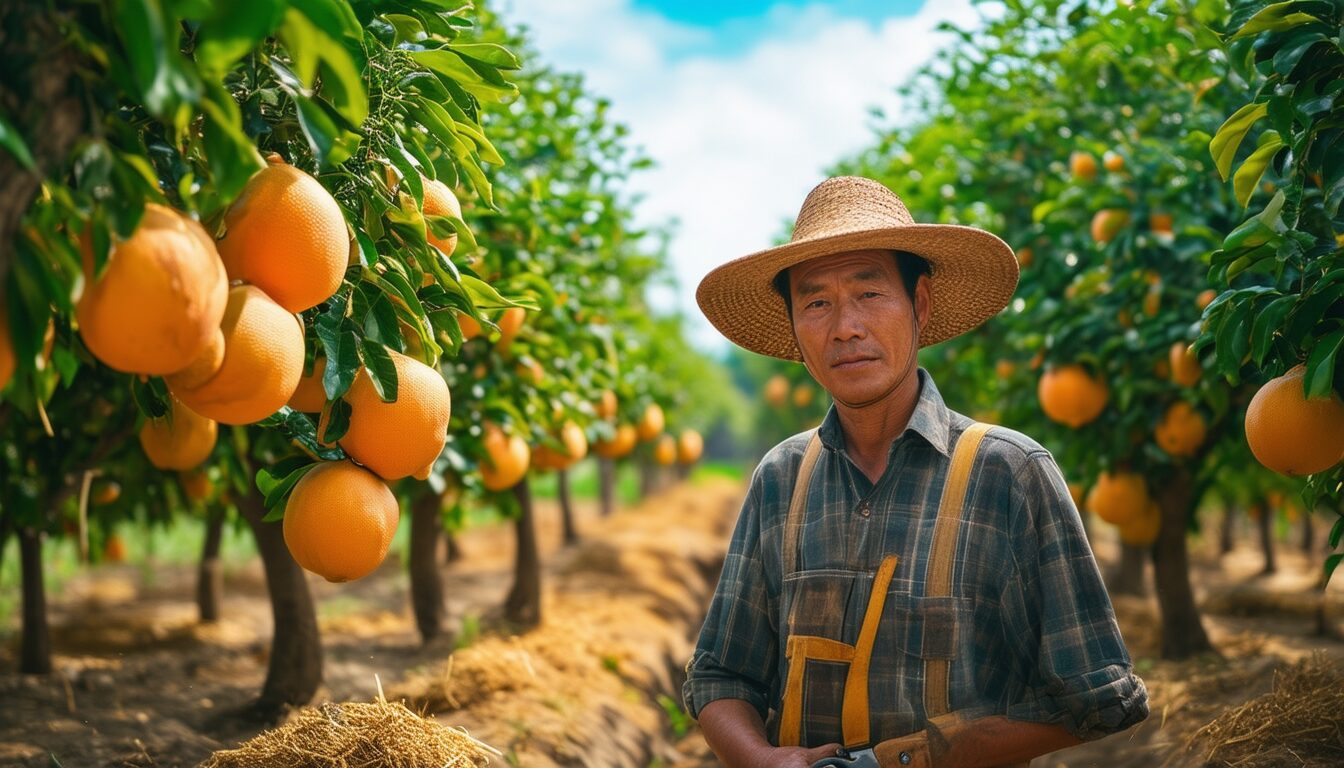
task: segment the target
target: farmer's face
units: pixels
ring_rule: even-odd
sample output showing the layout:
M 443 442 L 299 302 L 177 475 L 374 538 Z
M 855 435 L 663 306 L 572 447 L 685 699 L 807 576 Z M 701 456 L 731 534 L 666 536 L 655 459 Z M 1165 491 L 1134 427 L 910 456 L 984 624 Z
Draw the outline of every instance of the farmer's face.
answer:
M 928 277 L 920 276 L 913 299 L 907 293 L 891 252 L 880 250 L 864 250 L 818 258 L 792 267 L 789 274 L 793 327 L 805 363 L 815 379 L 842 405 L 861 407 L 883 401 L 914 373 L 919 329 L 927 321 L 929 309 Z

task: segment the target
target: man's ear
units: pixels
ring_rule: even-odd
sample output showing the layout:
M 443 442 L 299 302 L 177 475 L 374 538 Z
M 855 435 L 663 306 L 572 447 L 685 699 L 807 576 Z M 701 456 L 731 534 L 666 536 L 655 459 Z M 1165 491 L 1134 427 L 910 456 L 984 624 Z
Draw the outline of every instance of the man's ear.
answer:
M 915 316 L 920 330 L 926 326 L 931 313 L 931 284 L 930 277 L 926 274 L 920 274 L 915 287 L 913 306 Z

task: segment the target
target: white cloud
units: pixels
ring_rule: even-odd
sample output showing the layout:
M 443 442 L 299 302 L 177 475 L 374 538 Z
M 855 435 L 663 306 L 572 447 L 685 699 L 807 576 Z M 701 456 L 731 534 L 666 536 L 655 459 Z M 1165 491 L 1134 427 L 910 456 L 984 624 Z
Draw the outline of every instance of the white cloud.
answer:
M 579 0 L 557 3 L 544 0 L 507 0 L 506 19 L 527 25 L 542 56 L 557 68 L 583 72 L 593 92 L 612 99 L 612 116 L 630 126 L 632 140 L 658 163 L 656 169 L 638 174 L 631 187 L 645 196 L 638 213 L 642 222 L 680 221 L 669 255 L 681 286 L 677 297 L 654 297 L 665 308 L 680 308 L 688 315 L 693 342 L 704 348 L 721 348 L 726 343 L 705 321 L 694 304 L 694 290 L 702 276 L 719 263 L 769 246 L 829 165 L 872 142 L 869 109 L 880 106 L 889 115 L 900 114 L 895 90 L 950 39 L 932 30 L 945 19 L 966 27 L 979 17 L 968 0 L 929 0 L 917 15 L 876 23 L 839 17 L 822 3 L 801 8 L 778 6 L 760 20 L 763 28 L 751 48 L 720 56 L 686 52 L 711 49 L 711 33 L 631 6 L 630 0 Z

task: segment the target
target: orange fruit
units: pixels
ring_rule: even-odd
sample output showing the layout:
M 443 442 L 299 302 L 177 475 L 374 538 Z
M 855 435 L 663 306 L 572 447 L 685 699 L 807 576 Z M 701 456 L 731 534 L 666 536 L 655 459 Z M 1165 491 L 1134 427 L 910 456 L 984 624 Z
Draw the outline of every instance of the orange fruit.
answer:
M 1161 291 L 1154 289 L 1150 289 L 1145 296 L 1143 304 L 1143 311 L 1146 316 L 1151 317 L 1155 317 L 1160 309 Z
M 595 406 L 595 412 L 598 417 L 605 420 L 611 420 L 616 418 L 618 410 L 618 400 L 616 394 L 611 390 L 605 390 L 601 393 L 599 402 Z
M 792 401 L 795 407 L 800 408 L 806 408 L 813 402 L 815 394 L 813 388 L 805 384 L 800 384 L 793 390 L 792 397 Z
M 1178 401 L 1169 406 L 1155 431 L 1155 440 L 1160 448 L 1172 456 L 1187 457 L 1195 454 L 1206 438 L 1206 427 L 1204 419 L 1188 402 Z
M 295 316 L 274 302 L 258 286 L 238 285 L 229 289 L 227 307 L 220 325 L 223 334 L 225 351 L 222 363 L 215 375 L 195 386 L 188 386 L 193 382 L 171 376 L 165 378 L 170 390 L 184 405 L 201 415 L 226 424 L 248 424 L 266 418 L 286 404 L 296 389 L 303 372 L 304 348 L 302 325 Z
M 294 410 L 307 413 L 316 413 L 322 411 L 326 404 L 327 398 L 322 379 L 324 375 L 326 366 L 326 360 L 325 356 L 316 357 L 311 374 L 301 376 L 298 384 L 287 404 Z
M 1150 501 L 1143 511 L 1127 522 L 1118 526 L 1118 531 L 1121 541 L 1131 546 L 1144 547 L 1151 546 L 1157 539 L 1161 526 L 1161 512 L 1156 502 Z
M 561 428 L 559 438 L 565 448 L 563 452 L 553 449 L 546 445 L 538 445 L 532 452 L 532 466 L 543 469 L 565 469 L 587 456 L 588 441 L 583 429 L 571 420 L 566 420 Z
M 1096 178 L 1098 170 L 1097 162 L 1094 156 L 1087 152 L 1079 151 L 1073 151 L 1070 156 L 1069 162 L 1070 172 L 1075 179 L 1086 181 L 1091 181 Z
M 104 505 L 113 503 L 119 499 L 121 494 L 121 487 L 117 481 L 109 480 L 100 483 L 91 495 L 91 499 L 95 504 Z
M 179 479 L 187 499 L 194 501 L 203 501 L 211 497 L 214 492 L 214 484 L 206 471 L 201 470 L 179 472 Z
M 1196 304 L 1198 309 L 1202 311 L 1217 297 L 1218 293 L 1215 289 L 1206 289 L 1198 294 L 1196 298 Z
M 480 335 L 482 331 L 481 325 L 473 318 L 466 314 L 458 313 L 457 316 L 458 323 L 462 333 L 464 341 L 468 341 Z
M 1090 229 L 1092 238 L 1099 243 L 1106 243 L 1113 239 L 1129 221 L 1129 212 L 1122 209 L 1102 209 L 1095 214 L 1092 220 Z
M 176 398 L 172 398 L 170 413 L 163 418 L 146 420 L 139 433 L 139 437 L 142 448 L 152 464 L 159 469 L 189 470 L 198 466 L 206 460 L 213 450 L 217 439 L 217 425 L 215 421 L 200 415 L 180 403 Z
M 1041 376 L 1038 385 L 1038 399 L 1046 415 L 1053 420 L 1074 428 L 1080 427 L 1096 419 L 1104 409 L 1110 396 L 1105 381 L 1092 377 L 1080 364 L 1071 364 L 1051 369 Z
M 627 424 L 621 424 L 616 427 L 616 433 L 610 441 L 597 440 L 594 444 L 593 449 L 599 456 L 610 459 L 619 459 L 629 454 L 634 448 L 638 441 L 638 432 L 634 426 Z
M 1024 269 L 1030 266 L 1034 259 L 1034 254 L 1032 248 L 1028 246 L 1029 247 L 1024 247 L 1017 251 L 1016 255 L 1019 265 L 1019 267 Z
M 683 464 L 692 464 L 699 460 L 703 452 L 703 439 L 699 432 L 693 429 L 684 429 L 679 436 L 677 443 L 677 460 Z
M 523 325 L 526 314 L 525 310 L 519 307 L 510 307 L 503 312 L 497 322 L 501 332 L 500 337 L 496 344 L 496 349 L 500 351 L 507 350 Z
M 1110 172 L 1120 172 L 1125 166 L 1125 162 L 1124 157 L 1114 152 L 1108 151 L 1103 156 L 1103 165 L 1106 170 Z
M 1086 499 L 1087 509 L 1101 519 L 1115 525 L 1122 525 L 1139 516 L 1147 509 L 1150 501 L 1143 477 L 1137 474 L 1125 472 L 1106 472 L 1101 474 Z
M 427 216 L 449 216 L 459 219 L 463 218 L 461 206 L 455 194 L 442 181 L 423 179 L 423 213 Z M 431 228 L 426 226 L 426 238 L 428 243 L 442 251 L 445 256 L 451 256 L 455 249 L 458 237 L 456 233 L 441 238 L 436 235 Z
M 1245 420 L 1245 432 L 1251 451 L 1261 464 L 1279 473 L 1294 476 L 1315 474 L 1335 466 L 1344 456 L 1344 403 L 1333 390 L 1327 397 L 1305 398 L 1303 383 L 1306 367 L 1298 365 L 1286 373 L 1267 382 L 1255 393 L 1247 409 Z
M 1183 387 L 1192 387 L 1197 384 L 1202 374 L 1202 370 L 1198 359 L 1191 347 L 1181 342 L 1176 342 L 1169 348 L 1169 362 L 1172 381 Z
M 94 280 L 91 236 L 79 238 L 86 284 L 76 308 L 80 334 L 91 353 L 106 365 L 120 371 L 154 375 L 171 374 L 188 366 L 204 351 L 216 333 L 227 302 L 228 279 L 207 234 L 198 223 L 171 208 L 148 203 L 141 222 L 129 239 L 112 245 L 102 276 Z
M 650 403 L 646 408 L 641 419 L 636 426 L 640 441 L 648 441 L 652 440 L 662 433 L 665 425 L 665 418 L 662 408 L 656 403 Z
M 769 405 L 776 408 L 782 407 L 787 402 L 791 388 L 788 380 L 785 376 L 778 374 L 771 377 L 767 382 L 764 389 L 764 398 Z
M 173 381 L 177 386 L 185 388 L 194 388 L 203 384 L 215 375 L 222 366 L 225 354 L 225 340 L 222 328 L 216 328 L 203 352 L 186 367 L 170 375 Z
M 665 466 L 669 466 L 676 463 L 678 451 L 677 440 L 672 435 L 664 434 L 658 440 L 654 448 L 654 459 L 660 465 Z
M 1149 219 L 1150 230 L 1155 234 L 1162 235 L 1172 235 L 1174 221 L 1172 215 L 1167 213 L 1151 213 Z
M 373 473 L 346 460 L 319 463 L 295 484 L 286 505 L 283 521 L 283 536 L 291 555 L 300 566 L 333 582 L 344 582 L 363 577 L 374 570 L 384 559 L 399 522 L 398 503 L 388 486 Z
M 1005 359 L 999 359 L 995 365 L 995 373 L 998 379 L 1005 380 L 1011 378 L 1015 371 L 1015 365 L 1012 361 Z
M 524 478 L 530 465 L 531 452 L 525 440 L 517 435 L 508 435 L 497 425 L 487 421 L 482 442 L 486 455 L 479 466 L 484 486 L 490 491 L 502 491 L 513 487 Z
M 451 399 L 447 383 L 438 371 L 408 356 L 389 350 L 397 373 L 397 399 L 392 402 L 384 402 L 375 388 L 367 369 L 361 368 L 343 398 L 352 407 L 348 430 L 337 442 L 350 457 L 386 480 L 395 480 L 409 476 L 426 480 L 446 442 L 448 422 L 451 414 Z M 324 412 L 319 424 L 319 436 L 325 432 L 328 414 Z
M 113 563 L 120 563 L 125 561 L 128 553 L 127 547 L 123 539 L 116 533 L 109 535 L 104 545 L 103 558 L 105 561 Z
M 1162 379 L 1169 379 L 1171 372 L 1169 361 L 1159 359 L 1154 363 L 1153 370 L 1155 376 Z
M 226 232 L 217 245 L 230 279 L 242 280 L 260 287 L 278 304 L 291 312 L 302 312 L 330 298 L 338 290 L 350 257 L 349 231 L 337 200 L 314 178 L 272 154 L 266 166 L 251 177 L 224 216 Z

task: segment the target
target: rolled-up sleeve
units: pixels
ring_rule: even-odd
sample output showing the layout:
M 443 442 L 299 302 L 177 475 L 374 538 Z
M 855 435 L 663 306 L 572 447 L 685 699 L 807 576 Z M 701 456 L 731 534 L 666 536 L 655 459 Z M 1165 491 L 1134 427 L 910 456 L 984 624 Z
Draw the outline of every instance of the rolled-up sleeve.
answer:
M 696 718 L 706 704 L 717 699 L 732 698 L 745 700 L 754 706 L 764 719 L 767 715 L 769 696 L 777 658 L 777 632 L 769 607 L 769 592 L 761 556 L 760 480 L 759 468 L 736 524 L 723 569 L 694 653 L 687 667 L 683 693 L 687 710 Z
M 1014 557 L 1018 576 L 1004 591 L 1001 607 L 1010 645 L 1021 660 L 1025 678 L 1025 694 L 1007 709 L 1010 719 L 1063 724 L 1079 739 L 1090 740 L 1126 729 L 1148 716 L 1146 687 L 1135 674 L 1078 513 L 1055 461 L 1047 452 L 1034 452 L 1018 472 L 1013 492 Z

